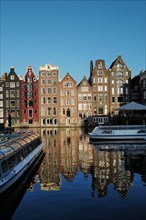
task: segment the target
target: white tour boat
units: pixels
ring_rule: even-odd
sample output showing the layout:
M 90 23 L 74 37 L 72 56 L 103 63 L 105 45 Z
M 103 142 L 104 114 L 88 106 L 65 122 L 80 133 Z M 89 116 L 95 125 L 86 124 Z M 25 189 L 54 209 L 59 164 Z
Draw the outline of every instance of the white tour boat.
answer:
M 0 194 L 6 191 L 7 190 L 21 177 L 40 155 L 42 153 L 44 144 L 41 139 L 41 138 L 38 134 L 30 133 L 24 133 L 24 134 L 10 140 L 6 142 L 2 142 L 0 145 Z
M 146 141 L 146 126 L 144 125 L 121 125 L 117 126 L 117 125 L 115 126 L 99 126 L 95 127 L 91 133 L 88 133 L 91 141 L 99 141 L 97 140 L 104 141 L 135 141 L 137 140 L 142 141 Z

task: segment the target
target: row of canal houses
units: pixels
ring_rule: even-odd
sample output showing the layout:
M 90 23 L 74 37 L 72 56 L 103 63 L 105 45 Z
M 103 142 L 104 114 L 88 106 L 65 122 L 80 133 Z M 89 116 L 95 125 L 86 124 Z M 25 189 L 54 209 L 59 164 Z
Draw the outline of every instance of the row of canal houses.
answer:
M 4 126 L 9 126 L 9 120 L 11 117 L 11 123 L 13 127 L 50 127 L 81 126 L 101 124 L 104 124 L 109 122 L 111 116 L 117 112 L 117 108 L 122 105 L 128 103 L 133 100 L 146 105 L 146 71 L 141 71 L 139 75 L 133 78 L 131 75 L 131 71 L 119 55 L 107 70 L 104 62 L 106 61 L 100 59 L 95 61 L 95 66 L 91 60 L 90 63 L 90 72 L 88 80 L 84 75 L 80 83 L 77 83 L 70 73 L 66 73 L 63 79 L 60 79 L 58 66 L 54 66 L 49 64 L 40 67 L 38 77 L 34 72 L 32 66 L 28 66 L 24 77 L 21 77 L 16 74 L 14 67 L 11 67 L 9 74 L 3 73 L 0 79 L 0 124 L 4 124 Z

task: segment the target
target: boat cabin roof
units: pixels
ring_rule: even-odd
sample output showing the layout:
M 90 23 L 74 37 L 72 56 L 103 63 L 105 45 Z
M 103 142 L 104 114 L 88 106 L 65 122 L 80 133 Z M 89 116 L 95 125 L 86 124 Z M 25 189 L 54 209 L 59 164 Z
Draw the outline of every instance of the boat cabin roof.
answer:
M 5 142 L 5 143 L 0 145 L 0 159 L 1 161 L 4 157 L 8 157 L 14 153 L 18 151 L 27 145 L 38 137 L 40 136 L 37 134 L 26 134 L 24 135 L 23 135 L 18 138 L 13 139 L 8 141 L 9 142 Z

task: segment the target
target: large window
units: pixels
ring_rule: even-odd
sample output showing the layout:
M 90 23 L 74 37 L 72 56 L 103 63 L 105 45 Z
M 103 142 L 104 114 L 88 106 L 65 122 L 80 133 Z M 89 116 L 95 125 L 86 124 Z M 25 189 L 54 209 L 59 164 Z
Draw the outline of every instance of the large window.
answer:
M 117 78 L 122 78 L 123 77 L 123 73 L 122 72 L 118 72 L 117 74 Z
M 65 88 L 72 87 L 72 85 L 73 87 L 72 82 L 64 82 L 64 86 Z

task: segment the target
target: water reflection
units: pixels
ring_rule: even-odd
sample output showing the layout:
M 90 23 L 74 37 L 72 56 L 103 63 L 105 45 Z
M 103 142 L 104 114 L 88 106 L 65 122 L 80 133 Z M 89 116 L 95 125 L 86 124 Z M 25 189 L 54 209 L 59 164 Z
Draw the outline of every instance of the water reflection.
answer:
M 120 197 L 125 198 L 133 182 L 135 173 L 139 173 L 141 176 L 141 180 L 145 185 L 146 181 L 146 147 L 143 145 L 129 145 L 128 146 L 121 145 L 121 148 L 115 148 L 107 146 L 104 149 L 98 146 L 94 146 L 91 144 L 89 144 L 89 139 L 87 135 L 84 130 L 80 129 L 75 129 L 66 128 L 62 129 L 42 129 L 40 130 L 42 138 L 45 143 L 45 150 L 46 154 L 44 159 L 41 165 L 39 174 L 41 187 L 41 190 L 49 191 L 50 190 L 60 190 L 62 183 L 62 176 L 69 182 L 73 181 L 78 172 L 78 168 L 83 173 L 85 178 L 88 178 L 89 173 L 92 177 L 91 192 L 91 196 L 95 197 L 96 196 L 101 198 L 106 196 L 108 192 L 108 188 L 111 184 L 116 192 L 118 192 Z
M 85 130 L 77 128 L 72 128 L 50 129 L 52 128 L 42 129 L 38 129 L 33 130 L 41 135 L 45 145 L 44 149 L 45 155 L 39 167 L 38 171 L 34 173 L 30 170 L 28 176 L 8 196 L 0 199 L 0 216 L 4 219 L 9 219 L 13 215 L 13 219 L 45 219 L 49 218 L 54 220 L 59 219 L 94 219 L 96 215 L 101 219 L 105 220 L 110 219 L 137 219 L 137 215 L 142 220 L 145 213 L 145 197 L 146 175 L 146 146 L 142 145 L 96 145 L 89 144 L 89 138 Z M 13 214 L 14 210 L 18 210 Z

